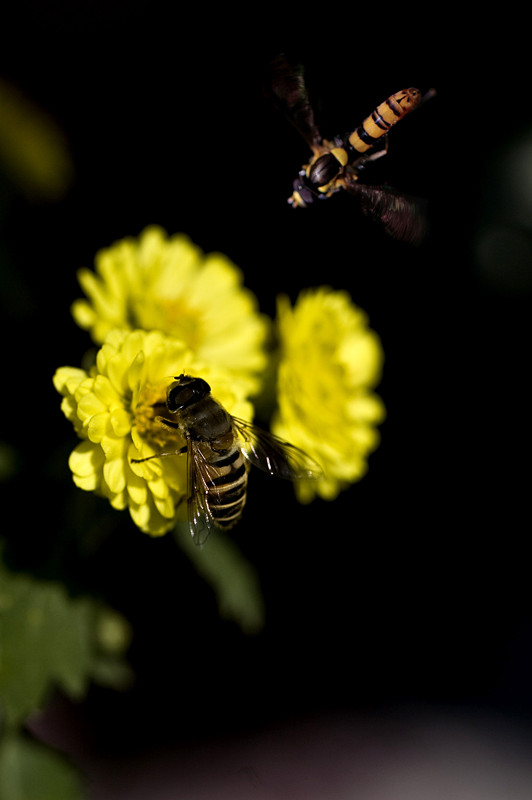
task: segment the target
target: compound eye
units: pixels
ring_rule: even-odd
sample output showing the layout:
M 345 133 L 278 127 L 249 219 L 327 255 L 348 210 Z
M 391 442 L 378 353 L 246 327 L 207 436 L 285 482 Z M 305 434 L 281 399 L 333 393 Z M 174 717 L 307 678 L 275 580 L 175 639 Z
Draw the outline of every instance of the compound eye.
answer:
M 175 411 L 183 407 L 191 398 L 193 396 L 189 386 L 183 386 L 178 383 L 174 383 L 168 388 L 167 395 L 167 407 L 169 411 Z
M 299 196 L 301 203 L 305 206 L 310 205 L 314 200 L 314 195 L 311 189 L 305 182 L 305 180 L 300 177 L 293 181 L 293 189 L 295 194 Z
M 195 378 L 191 384 L 194 394 L 197 398 L 201 398 L 210 393 L 211 389 L 209 385 L 204 379 L 200 378 Z
M 200 378 L 189 378 L 186 376 L 180 376 L 180 378 L 168 388 L 167 395 L 167 407 L 169 411 L 174 412 L 184 408 L 209 394 L 210 392 L 210 387 L 207 382 Z

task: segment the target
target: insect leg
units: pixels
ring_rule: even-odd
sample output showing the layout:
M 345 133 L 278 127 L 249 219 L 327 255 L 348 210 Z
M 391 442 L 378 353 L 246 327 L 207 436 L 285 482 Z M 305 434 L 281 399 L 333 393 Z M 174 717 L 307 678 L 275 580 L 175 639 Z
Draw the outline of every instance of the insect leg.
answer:
M 370 152 L 363 154 L 350 164 L 350 169 L 357 170 L 363 169 L 366 164 L 370 162 L 375 161 L 387 154 L 389 143 L 388 137 L 384 136 L 377 146 Z
M 165 457 L 175 455 L 179 455 L 187 452 L 187 445 L 179 449 L 167 452 L 162 452 L 158 453 L 139 459 L 131 459 L 131 463 L 141 463 L 154 458 Z

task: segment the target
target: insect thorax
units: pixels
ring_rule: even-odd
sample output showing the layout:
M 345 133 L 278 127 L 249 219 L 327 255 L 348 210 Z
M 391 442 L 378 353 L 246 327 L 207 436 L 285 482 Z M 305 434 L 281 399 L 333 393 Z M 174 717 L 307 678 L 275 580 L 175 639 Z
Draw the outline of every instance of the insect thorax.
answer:
M 215 441 L 228 442 L 230 447 L 233 443 L 232 422 L 231 417 L 225 409 L 209 395 L 180 412 L 181 424 L 184 433 L 192 439 L 197 440 L 211 442 Z

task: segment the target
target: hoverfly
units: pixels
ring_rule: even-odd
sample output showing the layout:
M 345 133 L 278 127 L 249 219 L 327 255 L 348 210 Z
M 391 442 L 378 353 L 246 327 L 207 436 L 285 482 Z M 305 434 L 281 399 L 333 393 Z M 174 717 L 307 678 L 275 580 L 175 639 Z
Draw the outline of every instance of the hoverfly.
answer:
M 184 447 L 168 452 L 163 452 L 140 459 L 133 459 L 133 463 L 187 453 L 187 497 L 189 526 L 192 537 L 197 544 L 203 544 L 214 529 L 229 529 L 238 522 L 242 515 L 246 501 L 249 464 L 274 476 L 290 480 L 318 477 L 321 472 L 319 465 L 300 449 L 245 421 L 229 414 L 219 402 L 212 397 L 210 385 L 202 378 L 181 374 L 168 387 L 162 415 L 156 418 L 162 425 L 180 432 L 186 441 Z
M 370 185 L 359 180 L 367 164 L 386 154 L 388 145 L 387 132 L 404 116 L 435 93 L 432 89 L 423 96 L 418 89 L 412 88 L 395 93 L 377 107 L 352 133 L 336 137 L 331 141 L 323 139 L 316 124 L 301 69 L 293 65 L 281 54 L 272 62 L 269 84 L 269 92 L 277 106 L 281 109 L 305 140 L 312 151 L 312 157 L 302 168 L 293 183 L 293 193 L 288 202 L 294 207 L 306 207 L 318 199 L 328 198 L 342 188 L 357 198 L 363 212 L 381 224 L 387 233 L 397 239 L 413 242 L 419 241 L 424 233 L 425 221 L 418 201 L 384 185 Z

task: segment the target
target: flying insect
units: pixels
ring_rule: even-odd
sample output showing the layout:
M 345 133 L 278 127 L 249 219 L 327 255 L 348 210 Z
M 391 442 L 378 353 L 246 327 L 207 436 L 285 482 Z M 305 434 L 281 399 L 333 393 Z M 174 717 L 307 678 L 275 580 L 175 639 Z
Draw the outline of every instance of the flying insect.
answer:
M 181 374 L 169 385 L 165 403 L 160 403 L 162 414 L 156 418 L 163 426 L 180 432 L 186 443 L 183 447 L 132 461 L 138 463 L 151 459 L 187 454 L 187 497 L 189 528 L 194 541 L 201 546 L 214 529 L 230 529 L 241 519 L 247 497 L 248 468 L 253 465 L 271 475 L 289 480 L 318 477 L 321 472 L 319 465 L 300 449 L 253 425 L 232 415 L 212 396 L 209 384 L 202 378 Z
M 432 89 L 424 95 L 415 87 L 394 93 L 378 106 L 352 133 L 336 136 L 331 140 L 323 139 L 317 126 L 301 68 L 292 65 L 284 55 L 279 55 L 271 64 L 268 92 L 276 106 L 280 108 L 302 136 L 312 151 L 312 157 L 302 168 L 293 183 L 293 192 L 288 201 L 293 207 L 307 207 L 316 200 L 328 198 L 341 189 L 356 197 L 363 212 L 381 224 L 387 233 L 397 239 L 415 243 L 422 239 L 425 231 L 425 217 L 418 200 L 401 193 L 388 185 L 371 185 L 361 179 L 368 164 L 385 155 L 388 148 L 388 131 L 400 120 L 436 92 Z

